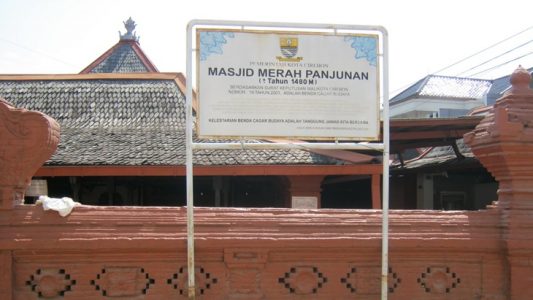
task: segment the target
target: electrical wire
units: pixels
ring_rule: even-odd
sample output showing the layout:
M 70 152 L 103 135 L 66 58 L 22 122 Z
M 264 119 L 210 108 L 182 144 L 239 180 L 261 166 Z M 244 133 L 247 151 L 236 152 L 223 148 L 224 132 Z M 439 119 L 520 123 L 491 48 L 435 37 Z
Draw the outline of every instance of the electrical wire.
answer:
M 469 76 L 473 76 L 481 74 L 487 72 L 505 65 L 522 58 L 533 54 L 533 50 L 532 52 L 530 52 L 521 56 L 517 57 L 493 67 L 486 69 L 477 73 L 472 74 Z
M 529 40 L 529 41 L 511 49 L 494 57 L 466 70 L 462 72 L 455 75 L 455 76 L 459 76 L 464 74 L 468 72 L 486 64 L 495 60 L 496 59 L 501 57 L 511 52 L 527 45 L 533 42 L 533 40 Z
M 484 52 L 513 38 L 519 35 L 532 29 L 533 29 L 533 25 L 515 34 L 485 48 L 471 55 L 441 69 L 435 72 L 432 74 L 436 74 L 448 69 L 475 56 L 480 54 Z
M 531 26 L 527 28 L 514 34 L 483 49 L 458 61 L 451 64 L 443 68 L 429 74 L 437 74 L 441 72 L 459 64 L 494 47 L 499 45 L 532 29 L 533 29 L 533 26 Z M 420 80 L 418 78 L 417 80 L 389 92 L 390 95 L 395 95 L 398 91 L 402 91 L 411 86 L 415 84 Z M 473 74 L 476 75 L 478 74 Z
M 40 51 L 34 50 L 30 48 L 11 41 L 4 38 L 0 37 L 0 41 L 3 41 L 10 44 L 23 49 L 30 52 L 35 53 L 40 55 L 45 56 L 51 59 L 66 65 L 73 67 L 75 67 L 75 65 L 57 58 Z

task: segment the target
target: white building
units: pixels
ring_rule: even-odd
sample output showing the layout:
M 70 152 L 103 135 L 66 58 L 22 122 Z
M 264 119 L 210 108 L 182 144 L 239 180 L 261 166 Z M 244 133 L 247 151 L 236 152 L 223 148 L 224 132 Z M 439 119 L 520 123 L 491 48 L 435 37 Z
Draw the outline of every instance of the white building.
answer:
M 389 102 L 391 118 L 450 118 L 468 115 L 470 111 L 474 108 L 486 105 L 486 96 L 492 84 L 491 80 L 476 79 L 433 75 L 429 75 L 416 83 L 394 97 Z

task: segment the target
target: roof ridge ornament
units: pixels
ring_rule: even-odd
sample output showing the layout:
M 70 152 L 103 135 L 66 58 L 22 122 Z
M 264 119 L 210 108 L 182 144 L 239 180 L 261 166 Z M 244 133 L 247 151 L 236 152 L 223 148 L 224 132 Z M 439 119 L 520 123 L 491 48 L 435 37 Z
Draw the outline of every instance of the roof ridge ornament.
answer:
M 533 95 L 533 90 L 530 89 L 530 85 L 532 77 L 528 70 L 523 67 L 520 64 L 517 69 L 514 71 L 510 77 L 510 82 L 512 86 L 510 90 L 505 93 L 505 95 Z
M 134 31 L 137 24 L 134 22 L 130 16 L 127 21 L 123 22 L 124 25 L 127 31 L 125 34 L 122 34 L 120 30 L 119 33 L 120 41 L 127 40 L 134 40 L 135 42 L 139 42 L 140 37 L 138 37 Z

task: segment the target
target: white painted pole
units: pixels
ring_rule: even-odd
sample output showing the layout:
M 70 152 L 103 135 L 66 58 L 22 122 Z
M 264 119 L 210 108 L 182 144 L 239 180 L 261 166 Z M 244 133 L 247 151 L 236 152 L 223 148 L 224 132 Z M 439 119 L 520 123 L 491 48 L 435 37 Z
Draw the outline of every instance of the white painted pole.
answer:
M 382 259 L 381 282 L 381 300 L 387 300 L 388 296 L 388 272 L 389 266 L 388 262 L 389 250 L 389 160 L 390 144 L 389 109 L 389 79 L 388 74 L 389 70 L 388 53 L 388 34 L 385 28 L 380 28 L 383 36 L 383 109 L 383 141 L 384 145 L 383 158 L 383 172 L 382 195 L 383 199 L 382 203 Z
M 187 50 L 186 55 L 187 59 L 186 64 L 186 186 L 187 208 L 187 253 L 188 285 L 188 299 L 195 300 L 195 270 L 194 235 L 194 218 L 193 185 L 193 148 L 192 150 L 193 134 L 192 95 L 192 61 L 195 56 L 193 55 L 192 36 L 193 27 L 195 26 L 193 22 L 190 22 L 187 27 L 187 37 L 186 44 Z

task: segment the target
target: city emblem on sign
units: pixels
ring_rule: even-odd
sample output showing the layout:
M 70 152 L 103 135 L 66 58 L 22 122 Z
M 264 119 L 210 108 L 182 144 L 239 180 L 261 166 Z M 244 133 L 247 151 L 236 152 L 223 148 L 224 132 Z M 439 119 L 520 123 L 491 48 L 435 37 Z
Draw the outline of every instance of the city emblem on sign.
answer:
M 280 61 L 300 62 L 303 58 L 301 57 L 295 57 L 298 51 L 298 38 L 294 37 L 280 37 L 280 48 L 281 54 L 284 56 L 279 56 L 275 57 Z

